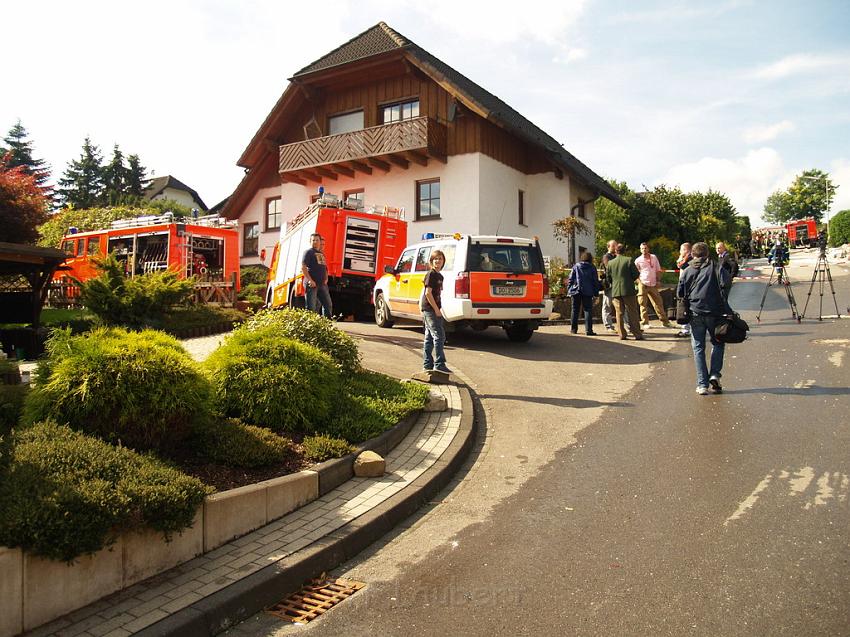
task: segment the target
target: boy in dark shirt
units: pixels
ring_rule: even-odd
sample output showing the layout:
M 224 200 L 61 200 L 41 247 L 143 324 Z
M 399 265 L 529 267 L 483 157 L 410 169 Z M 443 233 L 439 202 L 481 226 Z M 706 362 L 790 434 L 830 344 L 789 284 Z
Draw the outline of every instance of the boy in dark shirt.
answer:
M 443 285 L 443 276 L 440 272 L 445 263 L 445 254 L 439 250 L 435 250 L 430 253 L 429 261 L 431 268 L 423 280 L 424 292 L 420 305 L 424 324 L 423 366 L 425 371 L 435 370 L 444 373 L 451 373 L 446 364 L 444 350 L 445 334 L 441 309 L 441 293 Z

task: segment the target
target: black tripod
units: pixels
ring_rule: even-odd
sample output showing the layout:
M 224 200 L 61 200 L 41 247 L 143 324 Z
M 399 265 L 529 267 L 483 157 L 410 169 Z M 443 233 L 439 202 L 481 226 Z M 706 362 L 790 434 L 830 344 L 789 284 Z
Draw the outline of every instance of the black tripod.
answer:
M 785 292 L 792 312 L 792 317 L 799 323 L 801 319 L 793 293 L 790 280 L 783 264 L 778 264 L 774 263 L 773 268 L 764 292 L 757 317 L 757 322 L 760 322 L 760 318 L 769 288 L 773 285 L 782 285 Z M 774 276 L 777 278 L 774 283 Z
M 822 310 L 823 308 L 823 299 L 826 281 L 828 282 L 834 301 L 837 317 L 841 316 L 839 312 L 835 295 L 834 287 L 825 250 L 821 250 L 816 263 L 807 297 L 806 303 L 804 307 L 803 318 L 805 314 L 813 290 L 816 282 L 819 284 L 819 313 L 818 320 L 822 322 L 823 318 Z

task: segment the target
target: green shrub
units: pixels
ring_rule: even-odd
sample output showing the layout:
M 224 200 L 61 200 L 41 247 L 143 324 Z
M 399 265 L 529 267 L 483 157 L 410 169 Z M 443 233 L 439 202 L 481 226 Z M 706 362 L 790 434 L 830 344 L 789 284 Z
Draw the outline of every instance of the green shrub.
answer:
M 224 414 L 252 424 L 267 427 L 275 431 L 312 431 L 328 417 L 333 397 L 339 390 L 339 372 L 330 357 L 314 347 L 297 342 L 284 336 L 275 324 L 250 330 L 239 328 L 207 360 L 204 364 L 215 390 L 217 404 Z
M 289 440 L 274 433 L 270 429 L 245 424 L 236 419 L 227 419 L 212 423 L 200 429 L 192 438 L 192 448 L 205 458 L 211 461 L 233 467 L 255 468 L 281 463 L 292 451 Z
M 241 268 L 240 271 L 240 282 L 243 289 L 247 286 L 256 285 L 261 285 L 264 293 L 267 285 L 269 269 L 262 265 L 249 265 Z
M 73 337 L 68 330 L 58 330 L 47 342 L 48 358 L 41 363 L 37 381 L 27 397 L 24 410 L 24 421 L 28 423 L 49 419 L 68 424 L 74 429 L 93 434 L 109 442 L 118 443 L 140 450 L 154 449 L 167 450 L 184 440 L 193 428 L 208 420 L 211 402 L 211 388 L 207 380 L 176 339 L 161 332 L 147 330 L 137 333 L 115 328 L 99 328 L 85 334 Z
M 428 387 L 417 383 L 403 383 L 382 374 L 364 370 L 349 377 L 344 384 L 343 391 L 337 395 L 332 415 L 321 429 L 322 433 L 335 437 L 342 438 L 354 444 L 376 437 L 393 426 L 400 420 L 414 411 L 423 407 L 428 395 Z
M 830 246 L 836 247 L 850 242 L 850 209 L 839 212 L 831 218 L 829 225 L 829 234 Z
M 43 327 L 50 328 L 70 328 L 72 332 L 76 334 L 88 331 L 94 327 L 98 318 L 85 308 L 80 309 L 64 308 L 43 308 L 40 318 L 40 322 Z
M 125 448 L 112 446 L 63 426 L 45 421 L 16 432 L 13 459 L 6 479 L 0 482 L 0 545 L 16 547 L 50 558 L 68 560 L 110 545 L 120 531 L 143 525 L 168 535 L 190 526 L 197 510 L 209 490 L 197 479 L 187 476 L 149 456 L 143 456 Z
M 265 284 L 251 284 L 245 285 L 243 284 L 239 293 L 238 294 L 238 299 L 245 301 L 252 302 L 256 299 L 263 303 L 267 287 Z
M 17 385 L 0 385 L 0 435 L 7 433 L 17 424 L 20 418 L 23 407 L 24 401 L 29 390 L 29 386 L 25 384 Z
M 169 310 L 156 319 L 150 321 L 151 327 L 170 333 L 179 334 L 189 329 L 218 326 L 224 323 L 236 323 L 245 320 L 245 314 L 234 308 L 226 308 L 208 305 L 192 305 L 185 307 L 176 307 Z
M 336 328 L 330 320 L 310 311 L 288 308 L 280 310 L 267 310 L 259 312 L 247 320 L 242 329 L 249 331 L 273 327 L 280 335 L 314 346 L 329 355 L 344 373 L 353 372 L 360 368 L 360 354 L 355 341 L 350 335 Z
M 125 277 L 123 267 L 113 253 L 102 258 L 92 258 L 99 275 L 86 281 L 78 281 L 80 288 L 80 298 L 83 304 L 106 325 L 144 326 L 173 307 L 187 302 L 193 291 L 193 279 L 181 279 L 175 271 L 167 270 L 140 275 L 130 278 Z
M 350 444 L 345 440 L 324 435 L 306 436 L 303 441 L 304 454 L 306 458 L 315 462 L 323 462 L 329 459 L 342 457 L 355 451 L 355 447 Z

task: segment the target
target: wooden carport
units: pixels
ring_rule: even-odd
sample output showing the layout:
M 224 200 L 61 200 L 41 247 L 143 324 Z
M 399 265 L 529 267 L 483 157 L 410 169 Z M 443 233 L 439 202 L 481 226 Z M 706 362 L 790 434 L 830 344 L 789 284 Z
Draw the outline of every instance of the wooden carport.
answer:
M 58 249 L 37 247 L 28 245 L 0 242 L 0 324 L 24 324 L 28 326 L 23 334 L 20 329 L 14 330 L 0 330 L 0 337 L 4 350 L 23 347 L 28 354 L 34 353 L 38 350 L 36 333 L 40 320 L 40 315 L 54 271 L 65 261 L 65 254 Z

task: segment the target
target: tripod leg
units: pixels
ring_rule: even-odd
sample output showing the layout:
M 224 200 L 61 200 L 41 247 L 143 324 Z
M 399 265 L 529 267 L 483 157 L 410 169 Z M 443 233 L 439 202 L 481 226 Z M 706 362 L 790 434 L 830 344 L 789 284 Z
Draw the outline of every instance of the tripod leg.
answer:
M 835 293 L 833 281 L 830 270 L 828 262 L 824 258 L 825 273 L 828 281 L 835 306 L 837 316 L 840 317 L 840 312 L 838 309 L 837 301 Z
M 759 311 L 756 318 L 758 323 L 760 322 L 760 318 L 765 302 L 768 290 L 772 284 L 773 280 L 773 276 L 776 271 L 775 266 L 771 272 L 771 273 L 767 284 L 764 291 L 762 299 L 760 304 Z
M 804 306 L 804 309 L 801 317 L 805 317 L 810 298 L 814 287 L 818 272 L 818 268 L 819 262 L 818 262 L 813 273 L 809 290 L 808 290 L 806 302 Z

